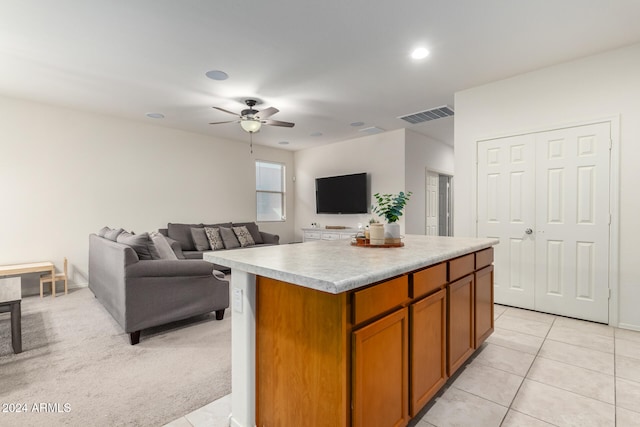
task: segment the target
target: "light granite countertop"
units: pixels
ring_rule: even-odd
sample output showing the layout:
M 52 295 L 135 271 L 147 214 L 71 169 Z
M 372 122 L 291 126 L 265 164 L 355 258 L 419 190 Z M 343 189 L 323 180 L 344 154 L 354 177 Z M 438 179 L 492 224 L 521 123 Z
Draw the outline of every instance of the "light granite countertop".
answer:
M 377 248 L 352 246 L 350 240 L 318 241 L 295 244 L 287 244 L 216 252 L 212 251 L 204 253 L 204 260 L 229 267 L 233 270 L 238 270 L 299 285 L 305 287 L 336 294 L 348 291 L 412 271 L 436 264 L 442 261 L 487 248 L 499 243 L 498 239 L 488 238 L 472 238 L 407 235 L 403 240 L 405 246 L 397 248 Z

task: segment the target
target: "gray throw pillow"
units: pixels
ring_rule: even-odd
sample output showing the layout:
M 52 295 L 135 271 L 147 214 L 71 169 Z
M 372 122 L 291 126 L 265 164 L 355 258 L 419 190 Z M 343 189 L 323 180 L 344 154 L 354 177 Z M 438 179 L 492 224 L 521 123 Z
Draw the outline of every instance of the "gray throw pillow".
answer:
M 99 230 L 98 234 L 99 236 L 104 238 L 106 233 L 112 229 L 106 226 Z
M 255 243 L 256 244 L 260 244 L 264 243 L 262 236 L 260 233 L 258 225 L 254 222 L 248 222 L 244 223 L 234 223 L 233 226 L 236 227 L 246 226 L 253 239 Z
M 192 224 L 168 223 L 168 237 L 180 242 L 182 249 L 186 251 L 192 251 L 196 250 L 194 242 L 191 233 L 191 228 L 201 228 L 204 226 L 201 224 Z
M 178 258 L 172 249 L 170 244 L 165 236 L 157 232 L 151 232 L 149 236 L 156 251 L 155 254 L 153 252 L 151 253 L 152 257 L 157 254 L 158 258 L 154 258 L 152 259 L 169 260 L 177 260 Z
M 225 248 L 228 249 L 237 248 L 241 246 L 235 234 L 231 228 L 221 227 L 219 229 Z
M 139 260 L 146 260 L 159 259 L 160 256 L 149 238 L 149 234 L 145 232 L 137 235 L 126 232 L 121 232 L 117 238 L 117 242 L 130 246 L 137 253 Z
M 213 250 L 220 250 L 225 248 L 222 238 L 220 234 L 220 231 L 218 227 L 205 227 L 204 230 L 211 248 Z
M 233 231 L 237 238 L 239 242 L 241 247 L 255 246 L 255 242 L 249 231 L 245 225 L 240 227 L 232 227 Z
M 209 241 L 205 232 L 205 228 L 191 228 L 191 233 L 195 248 L 198 251 L 206 251 L 210 249 Z
M 120 234 L 124 231 L 121 227 L 117 229 L 111 229 L 107 231 L 106 231 L 104 236 L 105 238 L 115 242 Z

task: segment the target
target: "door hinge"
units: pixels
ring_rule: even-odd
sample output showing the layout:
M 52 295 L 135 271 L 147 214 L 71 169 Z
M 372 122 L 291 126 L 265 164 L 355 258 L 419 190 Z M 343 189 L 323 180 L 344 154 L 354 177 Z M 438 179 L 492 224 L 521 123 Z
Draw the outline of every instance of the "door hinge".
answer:
M 608 299 L 611 299 L 611 290 L 609 287 L 608 292 Z
M 609 218 L 608 225 L 611 225 L 612 221 L 612 216 L 613 215 L 609 214 Z

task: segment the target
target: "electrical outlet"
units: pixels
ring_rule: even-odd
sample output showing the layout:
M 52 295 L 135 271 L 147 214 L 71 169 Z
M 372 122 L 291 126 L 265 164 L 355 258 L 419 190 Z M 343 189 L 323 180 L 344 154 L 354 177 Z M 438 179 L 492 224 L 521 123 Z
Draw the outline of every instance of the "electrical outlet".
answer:
M 233 293 L 233 310 L 239 313 L 242 313 L 243 309 L 243 290 L 239 288 L 234 288 Z

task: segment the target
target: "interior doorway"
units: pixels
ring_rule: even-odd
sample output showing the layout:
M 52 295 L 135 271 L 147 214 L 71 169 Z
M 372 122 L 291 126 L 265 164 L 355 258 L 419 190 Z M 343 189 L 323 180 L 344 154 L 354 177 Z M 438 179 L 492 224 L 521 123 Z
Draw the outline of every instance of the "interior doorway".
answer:
M 453 176 L 426 169 L 426 192 L 425 197 L 426 203 L 425 210 L 426 214 L 425 235 L 442 236 L 453 236 L 452 187 Z

